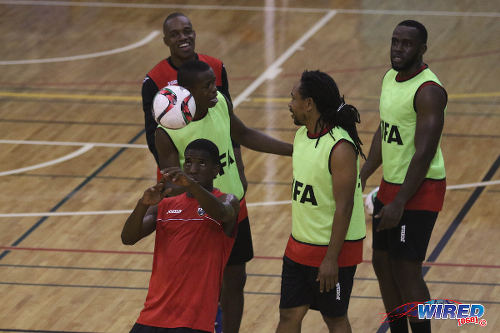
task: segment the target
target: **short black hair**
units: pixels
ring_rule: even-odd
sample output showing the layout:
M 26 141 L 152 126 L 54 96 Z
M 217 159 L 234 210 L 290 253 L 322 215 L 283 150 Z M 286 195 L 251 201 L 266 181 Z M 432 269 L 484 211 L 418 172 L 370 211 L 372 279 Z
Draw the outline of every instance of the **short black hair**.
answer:
M 426 29 L 424 25 L 421 23 L 417 21 L 413 20 L 405 20 L 401 22 L 396 26 L 404 26 L 416 28 L 418 30 L 418 34 L 420 39 L 423 44 L 427 43 L 428 34 Z
M 192 86 L 195 82 L 198 74 L 209 70 L 212 68 L 208 64 L 202 61 L 198 60 L 191 60 L 181 65 L 178 70 L 177 77 L 178 84 L 183 87 L 188 87 Z
M 220 165 L 219 152 L 218 148 L 212 141 L 205 139 L 196 139 L 188 144 L 186 147 L 185 152 L 189 150 L 195 150 L 207 152 L 209 154 L 210 158 L 215 165 Z
M 169 14 L 164 21 L 163 25 L 163 29 L 165 32 L 166 25 L 169 20 L 174 18 L 177 17 L 181 17 L 179 16 L 185 17 L 190 21 L 188 17 L 184 14 L 180 12 L 175 12 L 170 14 Z

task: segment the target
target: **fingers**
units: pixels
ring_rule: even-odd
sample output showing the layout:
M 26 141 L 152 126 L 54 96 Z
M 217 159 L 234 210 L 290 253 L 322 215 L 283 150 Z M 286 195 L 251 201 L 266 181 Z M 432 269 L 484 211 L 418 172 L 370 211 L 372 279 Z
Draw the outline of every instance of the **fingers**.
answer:
M 320 293 L 327 292 L 329 292 L 334 289 L 338 282 L 338 277 L 336 276 L 326 277 L 322 277 L 318 275 L 316 281 L 319 281 L 319 285 Z

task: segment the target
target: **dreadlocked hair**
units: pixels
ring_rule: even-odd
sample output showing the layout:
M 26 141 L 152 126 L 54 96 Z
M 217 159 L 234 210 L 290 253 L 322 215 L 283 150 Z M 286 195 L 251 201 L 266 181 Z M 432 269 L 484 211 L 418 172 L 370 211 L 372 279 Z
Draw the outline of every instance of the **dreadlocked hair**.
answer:
M 366 159 L 361 147 L 362 143 L 358 135 L 356 127 L 356 123 L 360 123 L 360 116 L 358 111 L 355 107 L 344 102 L 344 97 L 340 95 L 338 88 L 334 80 L 327 74 L 318 70 L 314 71 L 307 70 L 302 73 L 299 91 L 303 98 L 312 98 L 320 115 L 315 126 L 315 133 L 322 132 L 326 129 L 330 128 L 329 134 L 333 137 L 331 129 L 337 126 L 342 128 L 347 131 L 354 143 L 356 152 Z M 318 143 L 321 136 L 317 138 L 316 147 Z

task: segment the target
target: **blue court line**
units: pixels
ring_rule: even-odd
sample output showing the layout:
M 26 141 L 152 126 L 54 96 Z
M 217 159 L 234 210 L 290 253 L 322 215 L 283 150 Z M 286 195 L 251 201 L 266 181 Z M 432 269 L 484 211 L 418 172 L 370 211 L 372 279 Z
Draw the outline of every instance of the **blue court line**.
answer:
M 117 152 L 105 162 L 95 171 L 60 201 L 48 212 L 55 212 L 81 189 L 86 185 L 100 173 L 104 169 L 110 164 L 128 148 L 122 148 Z M 11 246 L 16 246 L 20 243 L 42 224 L 44 222 L 49 218 L 47 217 L 42 217 L 30 228 L 19 238 L 13 243 L 12 242 Z M 143 129 L 128 142 L 128 144 L 134 143 L 142 134 L 146 131 Z M 11 250 L 5 250 L 0 255 L 0 260 L 4 258 Z
M 43 269 L 79 270 L 95 271 L 118 272 L 126 272 L 149 273 L 151 272 L 151 269 L 138 269 L 128 268 L 88 267 L 68 266 L 32 265 L 10 264 L 0 264 L 0 267 L 24 268 Z M 478 282 L 445 281 L 441 280 L 427 280 L 426 282 L 429 284 L 439 284 L 462 285 L 489 286 L 500 286 L 500 283 Z M 281 278 L 281 274 L 246 273 L 249 277 L 260 277 Z M 377 278 L 358 277 L 354 277 L 354 280 L 365 281 L 377 281 Z
M 481 186 L 476 188 L 464 205 L 454 220 L 448 228 L 432 252 L 428 257 L 427 262 L 435 262 L 449 241 L 456 230 L 479 197 L 484 190 L 485 186 Z M 500 154 L 496 160 L 481 181 L 489 181 L 494 175 L 500 166 Z M 383 323 L 379 328 L 376 333 L 385 333 L 389 328 L 388 323 Z M 425 276 L 431 267 L 425 265 L 422 269 L 422 275 Z

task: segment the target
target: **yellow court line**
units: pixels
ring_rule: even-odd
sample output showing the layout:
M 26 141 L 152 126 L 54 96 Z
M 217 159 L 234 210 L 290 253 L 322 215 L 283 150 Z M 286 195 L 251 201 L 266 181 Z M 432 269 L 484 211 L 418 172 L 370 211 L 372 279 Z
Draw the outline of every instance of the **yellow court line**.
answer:
M 115 100 L 124 101 L 141 101 L 141 96 L 125 96 L 103 95 L 94 95 L 72 94 L 60 94 L 40 93 L 18 92 L 0 92 L 0 97 L 28 98 L 37 99 L 61 99 L 94 100 L 100 100 L 111 101 Z
M 476 98 L 481 98 L 500 97 L 500 92 L 487 92 L 485 93 L 475 93 L 453 94 L 449 94 L 448 97 L 451 100 L 459 99 Z M 250 102 L 262 103 L 269 102 L 275 102 L 280 103 L 289 102 L 291 98 L 279 97 L 257 97 L 249 99 Z M 363 99 L 369 99 L 378 100 L 380 96 L 364 96 Z M 361 97 L 350 97 L 355 100 Z
M 95 95 L 73 94 L 62 94 L 42 93 L 20 92 L 12 92 L 0 91 L 0 97 L 6 97 L 40 99 L 61 99 L 84 100 L 115 101 L 130 101 L 141 102 L 141 96 L 127 96 L 105 95 Z M 449 100 L 473 98 L 483 98 L 500 97 L 500 92 L 486 92 L 484 93 L 449 94 Z M 291 99 L 288 97 L 256 97 L 247 99 L 248 102 L 261 103 L 288 103 Z M 364 96 L 363 99 L 369 99 L 378 100 L 380 96 Z M 357 97 L 350 97 L 356 101 Z

